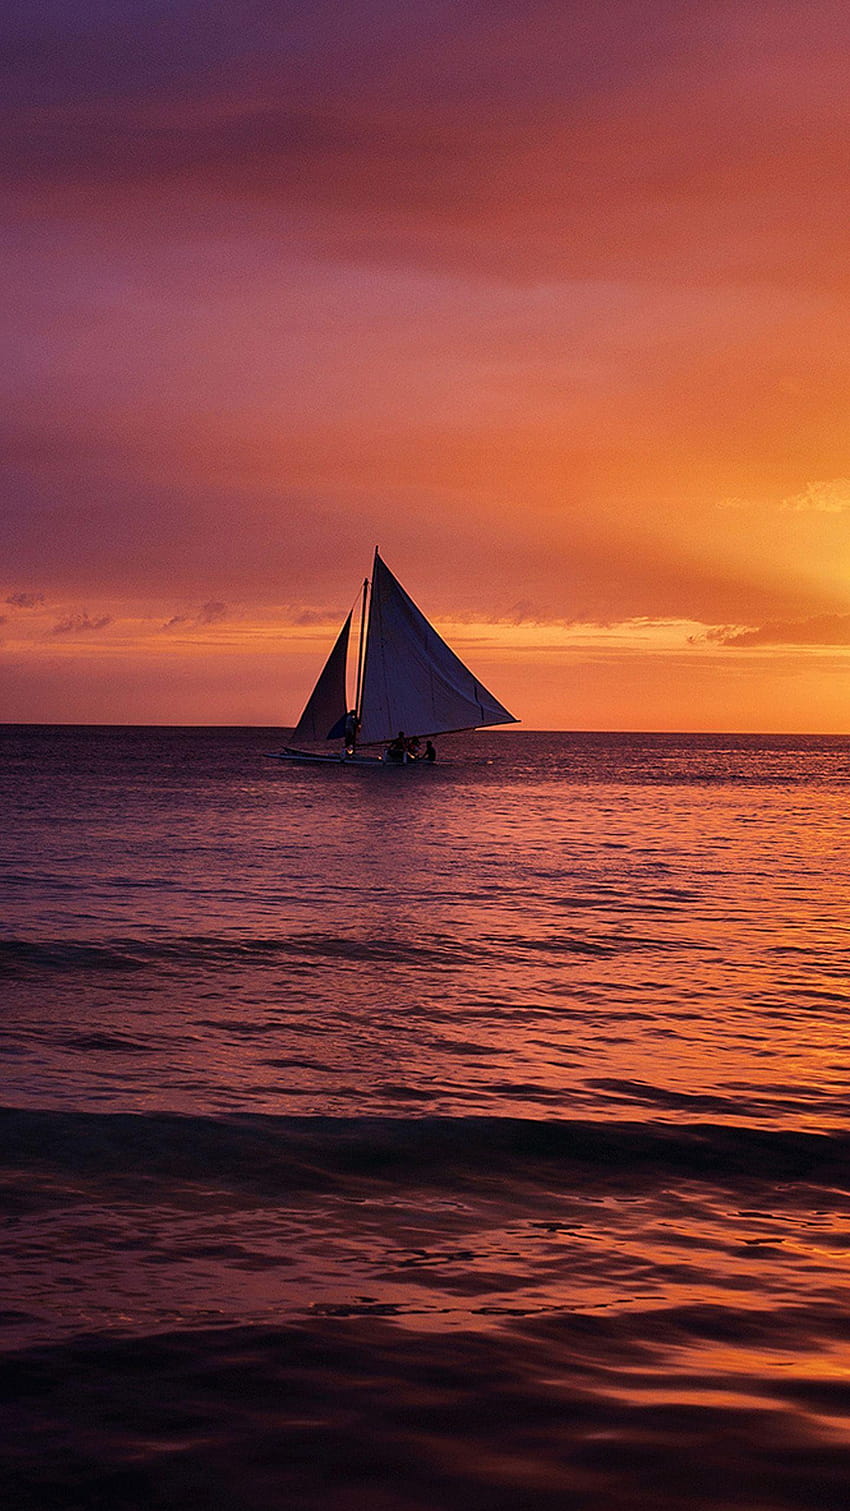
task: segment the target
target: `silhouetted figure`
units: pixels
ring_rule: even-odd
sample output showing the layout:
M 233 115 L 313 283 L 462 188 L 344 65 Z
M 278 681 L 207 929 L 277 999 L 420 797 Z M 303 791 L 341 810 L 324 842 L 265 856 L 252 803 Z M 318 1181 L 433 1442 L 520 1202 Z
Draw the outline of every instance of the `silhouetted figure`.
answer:
M 390 744 L 386 752 L 386 760 L 393 762 L 400 763 L 404 761 L 406 750 L 406 742 L 403 730 L 399 732 L 397 736 Z
M 356 738 L 358 726 L 356 711 L 352 710 L 345 715 L 344 736 L 345 749 L 347 754 L 353 754 L 356 746 Z
M 422 758 L 427 762 L 433 763 L 436 759 L 436 750 L 430 739 L 426 741 L 426 745 Z

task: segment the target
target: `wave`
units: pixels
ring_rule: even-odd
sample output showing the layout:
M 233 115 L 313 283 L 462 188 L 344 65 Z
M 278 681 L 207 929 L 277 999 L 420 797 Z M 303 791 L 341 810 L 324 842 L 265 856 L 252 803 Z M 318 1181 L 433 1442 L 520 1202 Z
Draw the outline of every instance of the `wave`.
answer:
M 127 1189 L 160 1181 L 166 1188 L 189 1183 L 275 1201 L 296 1193 L 358 1193 L 395 1188 L 498 1194 L 513 1190 L 643 1190 L 686 1179 L 740 1192 L 747 1185 L 774 1185 L 773 1200 L 798 1199 L 783 1184 L 850 1191 L 850 1134 L 767 1129 L 713 1122 L 677 1123 L 471 1117 L 307 1117 L 248 1114 L 220 1117 L 159 1113 L 103 1113 L 2 1108 L 0 1114 L 3 1165 L 19 1190 L 21 1175 L 56 1181 L 57 1194 L 67 1183 L 115 1183 Z
M 148 969 L 151 965 L 246 964 L 271 963 L 290 957 L 382 962 L 403 961 L 430 963 L 467 960 L 469 949 L 452 936 L 433 935 L 423 940 L 367 938 L 307 930 L 287 937 L 189 935 L 155 939 L 127 938 L 104 941 L 88 940 L 0 940 L 0 971 L 8 976 L 27 975 L 41 971 L 67 972 L 128 971 Z
M 389 1316 L 348 1312 L 296 1324 L 175 1329 L 140 1337 L 84 1335 L 61 1345 L 18 1352 L 4 1361 L 16 1426 L 0 1452 L 0 1470 L 20 1511 L 43 1511 L 47 1506 L 147 1508 L 250 1506 L 262 1511 L 373 1506 L 389 1511 L 512 1511 L 517 1505 L 552 1511 L 579 1505 L 585 1511 L 686 1511 L 758 1506 L 780 1511 L 838 1511 L 846 1505 L 850 1447 L 838 1424 L 850 1407 L 846 1380 L 820 1377 L 816 1367 L 787 1352 L 802 1336 L 794 1313 L 763 1320 L 767 1352 L 760 1358 L 725 1347 L 720 1362 L 707 1351 L 680 1353 L 693 1335 L 662 1317 L 558 1315 L 535 1327 L 522 1320 L 499 1331 L 417 1331 L 395 1328 Z M 747 1337 L 747 1313 L 730 1311 L 718 1318 L 732 1345 Z M 781 1338 L 783 1375 L 769 1364 Z M 821 1317 L 817 1337 L 825 1336 L 830 1317 Z
M 462 934 L 417 931 L 415 938 L 309 930 L 285 935 L 176 935 L 156 938 L 74 939 L 0 939 L 0 974 L 8 979 L 27 978 L 40 973 L 129 973 L 163 966 L 172 968 L 273 966 L 280 962 L 328 960 L 337 962 L 418 965 L 433 968 L 469 965 L 470 943 Z M 663 941 L 598 931 L 593 932 L 557 933 L 537 937 L 514 934 L 476 934 L 475 959 L 563 958 L 569 956 L 612 956 L 625 951 L 665 948 Z

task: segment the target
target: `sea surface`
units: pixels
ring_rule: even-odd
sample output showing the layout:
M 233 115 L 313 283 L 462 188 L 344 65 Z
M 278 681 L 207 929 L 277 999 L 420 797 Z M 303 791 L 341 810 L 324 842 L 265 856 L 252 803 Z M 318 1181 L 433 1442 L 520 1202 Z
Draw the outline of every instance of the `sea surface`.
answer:
M 850 1502 L 850 739 L 487 733 L 441 740 L 435 768 L 316 769 L 271 762 L 281 732 L 255 729 L 6 728 L 0 729 L 2 1059 L 0 1153 L 4 1240 L 0 1284 L 1 1504 L 17 1508 L 244 1508 L 248 1511 L 562 1511 L 843 1511 Z

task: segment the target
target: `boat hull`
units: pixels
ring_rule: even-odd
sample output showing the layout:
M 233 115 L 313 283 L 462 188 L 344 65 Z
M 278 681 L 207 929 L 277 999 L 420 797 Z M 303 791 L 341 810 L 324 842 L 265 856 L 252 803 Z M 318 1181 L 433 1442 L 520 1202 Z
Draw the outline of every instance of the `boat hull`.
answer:
M 291 749 L 286 749 L 281 752 L 268 753 L 270 758 L 297 764 L 317 765 L 360 766 L 383 766 L 384 762 L 380 756 L 371 757 L 358 755 L 313 753 Z
M 342 754 L 330 754 L 314 753 L 287 748 L 280 752 L 267 753 L 269 758 L 294 764 L 353 767 L 366 767 L 374 769 L 391 770 L 429 767 L 434 764 L 422 758 L 412 758 L 407 756 L 402 760 L 392 760 L 380 755 L 371 756 Z

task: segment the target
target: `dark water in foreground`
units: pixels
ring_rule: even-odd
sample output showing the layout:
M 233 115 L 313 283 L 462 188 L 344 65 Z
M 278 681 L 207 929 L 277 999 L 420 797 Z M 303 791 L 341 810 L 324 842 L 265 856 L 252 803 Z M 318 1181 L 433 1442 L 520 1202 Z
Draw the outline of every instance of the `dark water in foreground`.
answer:
M 0 1175 L 5 1231 L 0 1298 L 3 1501 L 22 1508 L 216 1507 L 498 1511 L 518 1507 L 656 1511 L 845 1507 L 850 1501 L 850 1098 L 848 1038 L 850 740 L 502 734 L 443 741 L 435 770 L 329 771 L 283 767 L 262 758 L 280 739 L 260 730 L 56 730 L 0 729 L 2 832 Z

